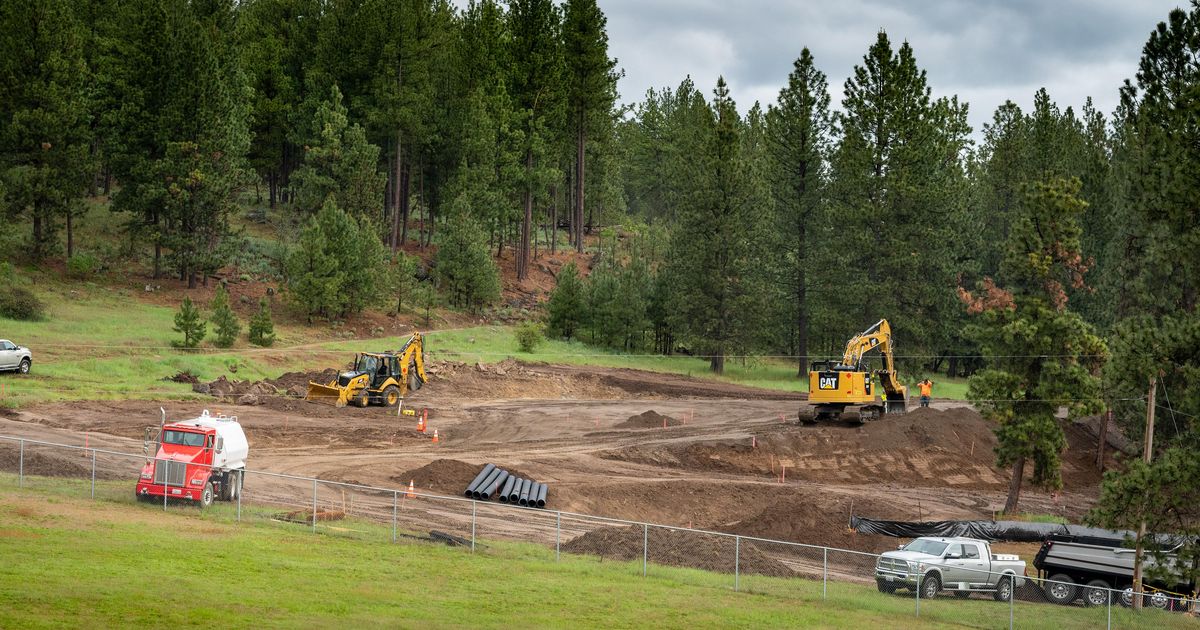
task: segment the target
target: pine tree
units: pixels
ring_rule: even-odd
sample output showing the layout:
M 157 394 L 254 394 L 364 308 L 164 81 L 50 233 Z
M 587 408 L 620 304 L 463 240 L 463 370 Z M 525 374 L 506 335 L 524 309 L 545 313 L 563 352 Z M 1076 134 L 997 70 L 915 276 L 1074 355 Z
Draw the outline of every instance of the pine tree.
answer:
M 825 172 L 830 130 L 829 97 L 826 77 L 816 66 L 810 51 L 805 47 L 794 63 L 786 86 L 780 91 L 777 105 L 770 106 L 766 118 L 772 190 L 776 207 L 776 258 L 772 261 L 786 316 L 788 345 L 798 357 L 798 374 L 803 375 L 808 370 L 808 339 L 810 314 L 808 269 L 818 260 L 812 251 L 816 239 L 810 237 L 810 228 L 821 216 L 823 200 L 823 176 Z
M 616 95 L 616 85 L 619 75 L 615 70 L 616 61 L 608 57 L 608 39 L 606 31 L 606 18 L 595 0 L 567 0 L 564 6 L 563 45 L 566 68 L 568 123 L 575 141 L 575 167 L 572 180 L 575 187 L 571 238 L 578 252 L 583 252 L 583 231 L 587 178 L 586 159 L 589 136 L 607 134 L 612 124 L 611 112 Z
M 340 209 L 331 196 L 301 233 L 298 245 L 287 259 L 289 300 L 304 312 L 310 322 L 314 316 L 341 317 L 360 312 L 369 305 L 378 302 L 384 266 L 387 260 L 387 253 L 377 234 L 368 224 L 358 221 Z
M 45 2 L 6 3 L 0 9 L 0 105 L 0 179 L 4 184 L 8 222 L 28 217 L 33 228 L 24 253 L 37 262 L 52 252 L 60 220 L 67 221 L 67 256 L 73 255 L 72 216 L 77 213 L 93 169 L 89 146 L 92 140 L 89 116 L 89 75 L 84 58 L 84 26 L 75 19 L 70 2 L 52 0 Z
M 571 261 L 559 271 L 555 288 L 551 293 L 547 306 L 549 332 L 568 341 L 575 336 L 584 316 L 584 292 L 577 268 Z
M 1082 288 L 1087 267 L 1079 251 L 1079 218 L 1087 204 L 1077 197 L 1080 186 L 1078 180 L 1053 179 L 1036 185 L 1026 196 L 1013 217 L 1000 276 L 1002 285 L 986 278 L 976 291 L 958 290 L 968 313 L 980 319 L 966 331 L 989 359 L 988 367 L 969 378 L 968 397 L 987 418 L 997 421 L 997 466 L 1012 466 L 1012 476 L 1004 513 L 1015 514 L 1018 504 L 1027 462 L 1033 461 L 1033 484 L 1054 489 L 1061 487 L 1060 456 L 1066 441 L 1055 415 L 1060 406 L 1066 406 L 1071 417 L 1099 412 L 1103 407 L 1098 372 L 1108 352 L 1104 343 L 1078 314 L 1069 309 L 1066 287 Z
M 381 288 L 396 299 L 395 313 L 399 314 L 406 302 L 412 303 L 414 288 L 418 282 L 416 276 L 418 261 L 416 257 L 397 251 L 386 266 Z
M 517 104 L 516 110 L 522 133 L 521 157 L 524 169 L 521 182 L 523 210 L 517 265 L 517 279 L 523 281 L 529 276 L 534 206 L 544 195 L 557 173 L 547 160 L 562 113 L 562 53 L 560 43 L 561 18 L 552 0 L 512 0 L 509 13 L 512 53 L 511 93 Z
M 258 312 L 252 317 L 249 323 L 249 329 L 248 338 L 250 343 L 263 347 L 268 347 L 274 344 L 275 338 L 269 301 L 265 298 L 260 299 Z
M 172 340 L 172 346 L 188 349 L 196 348 L 206 335 L 206 324 L 200 312 L 193 304 L 190 297 L 185 297 L 181 305 L 180 311 L 174 317 L 175 324 L 173 330 L 183 334 L 184 338 L 182 342 Z
M 500 298 L 500 282 L 498 269 L 490 256 L 483 233 L 461 204 L 452 208 L 448 224 L 443 230 L 435 262 L 435 268 L 438 288 L 447 295 L 451 305 L 476 311 Z
M 230 304 L 229 295 L 224 286 L 219 286 L 214 297 L 209 306 L 212 313 L 210 320 L 213 325 L 216 336 L 215 346 L 222 348 L 229 348 L 234 344 L 241 330 L 241 325 Z
M 329 98 L 318 105 L 313 121 L 314 136 L 305 147 L 304 163 L 294 174 L 297 189 L 296 204 L 303 212 L 316 213 L 331 196 L 339 208 L 356 218 L 378 221 L 382 219 L 383 194 L 386 178 L 377 171 L 379 148 L 367 142 L 365 131 L 358 124 L 350 124 L 341 92 L 336 85 L 330 89 Z

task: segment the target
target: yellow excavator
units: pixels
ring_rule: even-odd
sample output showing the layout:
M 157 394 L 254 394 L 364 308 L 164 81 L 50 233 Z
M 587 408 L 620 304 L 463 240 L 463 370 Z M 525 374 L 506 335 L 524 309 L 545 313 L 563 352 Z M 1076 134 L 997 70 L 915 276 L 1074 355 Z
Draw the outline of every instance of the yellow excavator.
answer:
M 883 319 L 849 341 L 840 362 L 822 361 L 813 363 L 809 376 L 809 403 L 815 405 L 815 416 L 801 411 L 800 421 L 837 420 L 848 407 L 857 406 L 859 422 L 877 419 L 880 415 L 890 413 L 905 413 L 907 409 L 907 388 L 898 381 L 893 356 L 893 339 L 888 321 Z M 882 387 L 881 398 L 877 401 L 872 385 L 873 376 L 866 364 L 865 355 L 876 348 L 880 349 L 884 366 L 873 374 L 879 377 Z
M 370 353 L 364 352 L 356 355 L 352 369 L 341 373 L 328 383 L 310 382 L 306 400 L 342 407 L 351 404 L 363 408 L 371 404 L 379 404 L 389 407 L 395 407 L 409 391 L 417 391 L 427 380 L 424 365 L 422 336 L 419 332 L 415 332 L 400 350 Z

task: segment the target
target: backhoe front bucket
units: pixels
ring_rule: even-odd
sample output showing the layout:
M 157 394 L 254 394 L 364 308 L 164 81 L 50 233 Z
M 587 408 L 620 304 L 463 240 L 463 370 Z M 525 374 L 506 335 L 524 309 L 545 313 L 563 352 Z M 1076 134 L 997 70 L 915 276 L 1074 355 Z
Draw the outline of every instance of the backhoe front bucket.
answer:
M 308 391 L 306 396 L 306 400 L 332 405 L 336 407 L 343 407 L 347 405 L 347 389 L 340 387 L 335 384 L 321 384 L 310 381 Z

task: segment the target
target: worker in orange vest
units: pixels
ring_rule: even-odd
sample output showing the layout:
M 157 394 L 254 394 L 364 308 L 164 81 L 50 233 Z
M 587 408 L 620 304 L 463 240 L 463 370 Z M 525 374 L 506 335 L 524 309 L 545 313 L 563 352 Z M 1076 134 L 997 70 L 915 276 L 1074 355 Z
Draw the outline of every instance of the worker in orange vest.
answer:
M 929 407 L 931 399 L 933 383 L 928 379 L 924 379 L 918 383 L 920 394 L 920 407 Z

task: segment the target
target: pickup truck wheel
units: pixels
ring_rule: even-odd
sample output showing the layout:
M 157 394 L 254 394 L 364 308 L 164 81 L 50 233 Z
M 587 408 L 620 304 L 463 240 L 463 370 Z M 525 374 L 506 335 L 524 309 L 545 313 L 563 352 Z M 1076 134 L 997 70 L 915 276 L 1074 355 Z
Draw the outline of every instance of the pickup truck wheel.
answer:
M 929 575 L 922 582 L 920 595 L 922 599 L 931 600 L 935 598 L 941 590 L 941 586 L 940 578 L 936 575 Z
M 1069 604 L 1075 600 L 1078 595 L 1078 587 L 1070 576 L 1063 574 L 1056 574 L 1050 577 L 1044 588 L 1046 594 L 1050 601 L 1058 604 L 1065 605 Z
M 998 582 L 993 596 L 996 601 L 1003 602 L 1008 602 L 1014 597 L 1013 584 L 1013 578 L 1008 576 L 1002 576 Z
M 211 481 L 206 483 L 201 493 L 199 504 L 201 508 L 207 508 L 212 505 L 214 498 L 214 493 Z
M 30 370 L 31 362 L 27 359 L 23 359 L 20 363 L 17 370 L 18 374 L 28 374 Z
M 1106 606 L 1109 602 L 1109 584 L 1103 580 L 1095 579 L 1088 582 L 1083 594 L 1083 599 L 1085 606 Z
M 896 589 L 896 585 L 894 584 L 879 580 L 877 580 L 877 588 L 880 593 L 891 594 L 895 593 Z

